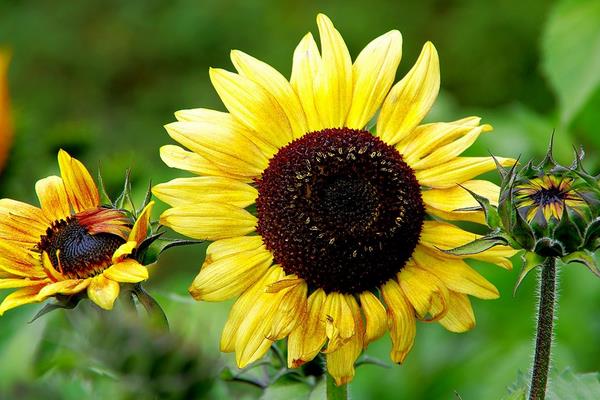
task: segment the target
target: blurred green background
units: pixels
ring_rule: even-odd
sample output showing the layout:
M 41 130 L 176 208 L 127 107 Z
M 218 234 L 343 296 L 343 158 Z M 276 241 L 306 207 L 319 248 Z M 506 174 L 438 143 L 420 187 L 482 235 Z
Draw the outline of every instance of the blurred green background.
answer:
M 326 12 L 342 33 L 353 57 L 373 38 L 391 29 L 400 29 L 405 40 L 399 78 L 412 66 L 424 42 L 431 39 L 441 56 L 442 91 L 429 120 L 452 120 L 476 114 L 495 127 L 495 132 L 482 137 L 469 153 L 481 155 L 491 153 L 504 156 L 542 157 L 552 132 L 556 128 L 555 154 L 560 162 L 571 162 L 573 145 L 585 145 L 587 165 L 592 172 L 600 171 L 600 0 L 527 1 L 431 0 L 397 2 L 388 0 L 303 2 L 246 0 L 98 1 L 59 2 L 46 0 L 33 2 L 0 0 L 0 46 L 9 46 L 14 53 L 9 76 L 16 136 L 7 166 L 0 176 L 0 196 L 35 202 L 34 181 L 57 171 L 56 150 L 64 148 L 95 170 L 100 163 L 109 192 L 118 194 L 126 168 L 131 168 L 135 192 L 140 199 L 148 182 L 163 182 L 183 174 L 161 164 L 157 148 L 171 142 L 161 126 L 173 120 L 174 110 L 198 107 L 224 109 L 208 79 L 208 66 L 231 68 L 228 50 L 237 48 L 268 62 L 289 77 L 292 53 L 298 41 L 309 30 L 316 34 L 315 15 Z M 208 398 L 260 398 L 261 391 L 249 385 L 216 383 L 210 388 L 206 380 L 234 361 L 231 355 L 218 354 L 218 338 L 231 304 L 195 303 L 186 292 L 201 263 L 205 246 L 170 250 L 154 269 L 147 289 L 163 304 L 171 323 L 172 335 L 161 339 L 115 320 L 101 328 L 84 327 L 61 310 L 31 324 L 27 323 L 41 306 L 31 305 L 9 312 L 0 319 L 0 399 L 24 398 L 89 399 L 124 398 L 195 398 L 208 389 Z M 536 281 L 530 276 L 514 298 L 512 292 L 516 274 L 486 264 L 476 267 L 499 288 L 502 298 L 494 301 L 473 301 L 479 326 L 465 335 L 449 334 L 436 324 L 418 324 L 416 345 L 404 365 L 385 369 L 369 365 L 360 367 L 351 388 L 354 399 L 457 399 L 501 399 L 521 372 L 528 372 L 531 356 Z M 560 309 L 554 352 L 554 368 L 581 372 L 600 371 L 600 282 L 581 266 L 567 266 L 561 274 Z M 367 354 L 387 360 L 390 345 L 387 337 L 371 345 Z M 202 389 L 182 397 L 176 393 L 195 384 Z M 161 366 L 150 370 L 139 366 L 145 363 Z M 148 359 L 131 362 L 144 353 Z

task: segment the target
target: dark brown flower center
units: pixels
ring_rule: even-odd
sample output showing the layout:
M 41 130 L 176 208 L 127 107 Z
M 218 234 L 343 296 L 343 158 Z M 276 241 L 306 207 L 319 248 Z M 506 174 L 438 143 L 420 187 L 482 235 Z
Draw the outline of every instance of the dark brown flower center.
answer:
M 57 271 L 72 279 L 85 278 L 99 274 L 111 265 L 112 256 L 116 249 L 126 241 L 116 234 L 102 232 L 93 234 L 89 233 L 88 228 L 80 223 L 76 216 L 70 216 L 63 220 L 55 221 L 47 230 L 36 247 L 38 251 L 47 253 L 52 264 Z
M 257 181 L 259 194 L 256 202 L 258 217 L 257 229 L 267 247 L 288 274 L 295 274 L 307 281 L 310 287 L 323 289 L 328 292 L 356 293 L 375 288 L 396 275 L 411 256 L 419 239 L 425 213 L 419 185 L 412 170 L 403 160 L 398 151 L 366 131 L 342 128 L 312 132 L 282 148 L 271 160 L 261 179 Z

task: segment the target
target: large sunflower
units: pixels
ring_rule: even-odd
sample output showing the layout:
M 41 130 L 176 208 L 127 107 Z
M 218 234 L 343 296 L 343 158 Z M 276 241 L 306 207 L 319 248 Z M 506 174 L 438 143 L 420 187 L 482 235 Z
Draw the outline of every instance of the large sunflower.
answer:
M 132 221 L 122 210 L 101 207 L 98 189 L 86 168 L 77 160 L 61 150 L 57 156 L 62 177 L 52 176 L 39 180 L 35 186 L 41 208 L 10 199 L 0 199 L 0 289 L 20 288 L 8 295 L 0 305 L 0 315 L 10 309 L 28 303 L 39 302 L 56 295 L 72 295 L 86 291 L 89 298 L 103 309 L 111 309 L 120 289 L 119 283 L 136 283 L 149 278 L 147 269 L 130 256 L 147 235 L 149 217 L 153 202 L 149 203 L 132 227 Z
M 234 352 L 240 368 L 262 357 L 274 341 L 288 337 L 288 366 L 296 368 L 324 351 L 328 369 L 339 385 L 354 377 L 354 362 L 365 347 L 389 330 L 392 338 L 391 360 L 402 363 L 413 344 L 417 320 L 436 321 L 452 332 L 463 332 L 476 325 L 468 294 L 485 299 L 497 298 L 499 291 L 461 259 L 439 251 L 467 243 L 478 236 L 440 219 L 483 222 L 483 214 L 465 187 L 496 202 L 500 188 L 490 182 L 472 179 L 496 166 L 492 157 L 459 157 L 481 133 L 492 129 L 474 116 L 453 122 L 419 125 L 437 97 L 440 81 L 438 55 L 432 43 L 426 43 L 414 67 L 392 88 L 401 53 L 401 33 L 393 30 L 369 43 L 353 63 L 342 38 L 326 15 L 316 17 L 321 40 L 321 52 L 309 32 L 295 50 L 290 82 L 270 66 L 237 50 L 230 54 L 238 74 L 219 69 L 210 69 L 211 80 L 229 113 L 203 109 L 177 111 L 178 121 L 165 126 L 170 136 L 193 152 L 171 145 L 161 147 L 161 157 L 167 165 L 196 173 L 200 177 L 176 179 L 153 188 L 154 195 L 173 206 L 161 215 L 162 223 L 187 236 L 214 241 L 208 248 L 205 261 L 189 292 L 198 300 L 220 301 L 239 296 L 230 313 L 221 339 L 221 351 Z M 511 249 L 497 247 L 472 257 L 510 268 Z M 511 165 L 515 160 L 497 159 L 503 165 Z

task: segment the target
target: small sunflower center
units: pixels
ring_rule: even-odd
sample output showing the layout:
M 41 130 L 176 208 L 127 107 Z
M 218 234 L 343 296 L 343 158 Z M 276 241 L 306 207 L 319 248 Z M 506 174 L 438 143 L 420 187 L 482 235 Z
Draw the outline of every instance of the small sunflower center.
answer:
M 100 273 L 111 265 L 112 254 L 125 242 L 123 238 L 114 234 L 102 232 L 93 234 L 89 233 L 88 228 L 80 223 L 75 215 L 62 220 L 55 221 L 42 237 L 36 248 L 38 251 L 47 253 L 52 264 L 57 271 L 70 278 L 74 279 L 91 277 Z
M 341 128 L 309 133 L 281 149 L 271 160 L 261 179 L 257 181 L 259 194 L 256 202 L 258 218 L 257 230 L 267 247 L 288 274 L 295 274 L 307 281 L 310 287 L 323 289 L 327 292 L 356 293 L 375 288 L 396 275 L 411 256 L 419 240 L 425 213 L 419 184 L 412 169 L 406 164 L 398 151 L 366 131 Z
M 559 203 L 563 201 L 567 198 L 568 191 L 564 191 L 557 187 L 553 186 L 548 188 L 543 188 L 537 191 L 531 195 L 531 200 L 536 204 L 542 206 L 551 205 L 549 204 Z

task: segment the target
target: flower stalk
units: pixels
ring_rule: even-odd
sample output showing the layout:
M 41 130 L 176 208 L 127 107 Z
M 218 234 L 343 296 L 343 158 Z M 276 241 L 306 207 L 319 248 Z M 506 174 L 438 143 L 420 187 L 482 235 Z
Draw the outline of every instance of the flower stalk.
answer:
M 348 400 L 348 385 L 346 384 L 341 385 L 337 386 L 334 379 L 328 372 L 326 375 L 327 382 L 326 380 L 326 395 L 327 400 Z
M 535 346 L 535 352 L 529 396 L 529 400 L 544 400 L 545 396 L 550 364 L 551 349 L 553 338 L 554 319 L 556 299 L 556 259 L 553 257 L 547 257 L 542 267 L 540 282 L 540 293 L 538 309 L 537 326 Z

